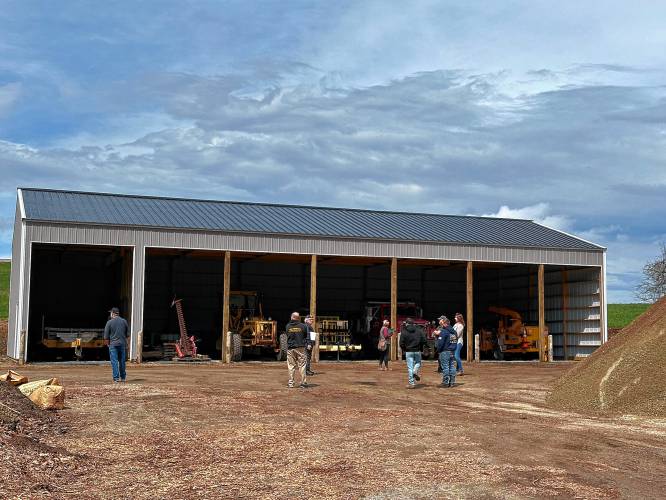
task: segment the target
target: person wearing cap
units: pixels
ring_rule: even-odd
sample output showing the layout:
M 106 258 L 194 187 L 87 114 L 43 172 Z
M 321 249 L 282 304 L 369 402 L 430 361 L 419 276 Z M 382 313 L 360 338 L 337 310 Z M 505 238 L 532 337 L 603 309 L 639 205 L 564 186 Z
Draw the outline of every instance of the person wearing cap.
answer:
M 449 319 L 443 315 L 438 318 L 440 327 L 440 333 L 436 343 L 436 348 L 439 358 L 439 362 L 442 368 L 442 382 L 441 386 L 446 387 L 453 387 L 455 384 L 456 373 L 455 364 L 455 352 L 457 344 L 457 335 L 456 330 L 451 327 Z
M 129 336 L 129 329 L 128 324 L 124 318 L 120 317 L 120 313 L 118 307 L 113 307 L 109 312 L 111 317 L 106 323 L 103 336 L 105 344 L 109 349 L 109 355 L 112 369 L 113 383 L 126 382 L 126 351 L 127 339 Z
M 312 349 L 316 334 L 313 327 L 313 317 L 309 315 L 305 319 L 305 324 L 307 329 L 308 335 L 308 341 L 306 345 L 306 375 L 309 376 L 315 375 L 315 372 L 311 370 Z
M 292 312 L 290 321 L 285 327 L 287 338 L 287 365 L 289 374 L 288 387 L 293 389 L 294 385 L 294 376 L 297 367 L 300 374 L 300 388 L 307 388 L 306 357 L 306 346 L 309 345 L 307 326 L 300 321 L 300 314 L 297 312 Z

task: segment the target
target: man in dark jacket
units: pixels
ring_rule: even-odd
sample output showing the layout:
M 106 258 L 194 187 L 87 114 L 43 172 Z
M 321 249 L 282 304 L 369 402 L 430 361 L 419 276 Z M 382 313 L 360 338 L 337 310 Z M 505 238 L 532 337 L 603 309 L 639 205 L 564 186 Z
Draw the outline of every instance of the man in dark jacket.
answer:
M 129 328 L 126 320 L 119 316 L 119 308 L 113 307 L 110 311 L 110 318 L 106 323 L 103 336 L 105 345 L 109 347 L 109 355 L 112 368 L 113 383 L 126 382 L 126 345 L 129 334 Z
M 300 316 L 298 312 L 292 313 L 290 322 L 286 324 L 287 346 L 287 362 L 289 374 L 288 388 L 294 387 L 294 373 L 297 367 L 300 374 L 300 387 L 303 388 L 307 387 L 306 363 L 306 346 L 310 345 L 308 330 L 305 324 L 300 321 Z
M 426 344 L 426 339 L 425 334 L 422 328 L 417 328 L 411 318 L 407 318 L 405 322 L 402 326 L 400 337 L 400 347 L 405 353 L 408 372 L 408 387 L 411 388 L 415 387 L 415 380 L 420 381 L 421 356 L 423 349 Z
M 440 332 L 439 337 L 436 343 L 436 348 L 439 358 L 439 362 L 442 368 L 442 387 L 453 387 L 455 384 L 456 371 L 455 362 L 455 353 L 457 342 L 457 332 L 451 327 L 449 319 L 443 315 L 438 318 L 440 327 Z

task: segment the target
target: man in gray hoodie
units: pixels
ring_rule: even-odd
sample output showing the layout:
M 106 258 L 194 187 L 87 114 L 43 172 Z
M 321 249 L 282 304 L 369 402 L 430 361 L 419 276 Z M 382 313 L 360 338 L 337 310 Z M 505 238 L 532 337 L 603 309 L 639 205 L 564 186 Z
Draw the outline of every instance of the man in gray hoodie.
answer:
M 104 334 L 104 341 L 109 349 L 109 356 L 112 368 L 112 374 L 114 383 L 125 382 L 126 378 L 126 351 L 127 339 L 129 336 L 129 328 L 126 320 L 119 315 L 119 308 L 113 307 L 110 311 L 110 318 L 105 325 Z

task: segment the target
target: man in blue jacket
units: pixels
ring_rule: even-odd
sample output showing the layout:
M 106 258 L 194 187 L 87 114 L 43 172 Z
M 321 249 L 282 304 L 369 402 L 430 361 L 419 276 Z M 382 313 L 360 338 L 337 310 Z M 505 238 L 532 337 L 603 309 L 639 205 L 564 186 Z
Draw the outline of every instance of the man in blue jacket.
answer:
M 443 315 L 438 318 L 440 327 L 440 332 L 439 337 L 436 343 L 436 349 L 439 355 L 439 362 L 442 368 L 442 387 L 453 387 L 455 384 L 456 371 L 455 364 L 455 353 L 457 342 L 457 335 L 455 330 L 451 327 L 449 319 Z

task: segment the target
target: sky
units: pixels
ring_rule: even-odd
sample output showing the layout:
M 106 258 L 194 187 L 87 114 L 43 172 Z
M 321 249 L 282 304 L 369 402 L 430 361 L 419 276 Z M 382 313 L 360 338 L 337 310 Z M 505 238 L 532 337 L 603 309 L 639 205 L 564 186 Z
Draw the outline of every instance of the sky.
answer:
M 0 258 L 10 256 L 17 187 L 29 187 L 437 213 L 528 218 L 607 247 L 609 302 L 633 302 L 644 264 L 658 255 L 660 242 L 666 241 L 666 4 L 660 1 L 403 1 L 110 1 L 3 1 L 0 11 Z

